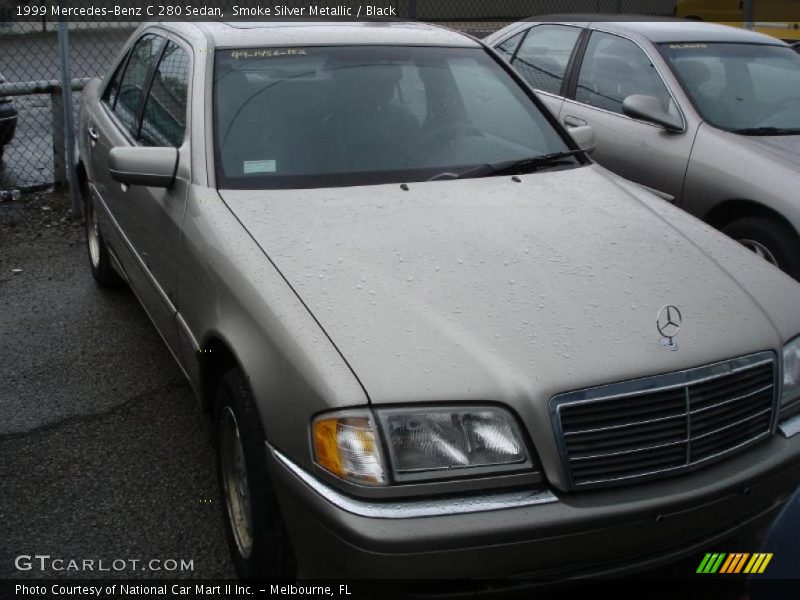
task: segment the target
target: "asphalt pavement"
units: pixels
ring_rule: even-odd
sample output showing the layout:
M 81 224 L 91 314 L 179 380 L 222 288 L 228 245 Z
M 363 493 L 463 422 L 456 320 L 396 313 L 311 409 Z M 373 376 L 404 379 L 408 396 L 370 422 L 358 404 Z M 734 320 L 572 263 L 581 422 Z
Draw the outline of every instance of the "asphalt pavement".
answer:
M 21 577 L 233 577 L 224 537 L 212 451 L 202 413 L 177 366 L 132 293 L 127 288 L 109 292 L 96 288 L 88 270 L 82 227 L 63 220 L 67 201 L 60 195 L 25 196 L 25 207 L 0 203 L 0 439 L 0 578 Z M 35 554 L 78 560 L 130 561 L 121 572 L 67 572 L 15 569 L 16 557 Z M 173 567 L 169 560 L 192 561 L 192 569 L 174 572 L 146 570 L 145 561 L 156 560 L 153 568 Z

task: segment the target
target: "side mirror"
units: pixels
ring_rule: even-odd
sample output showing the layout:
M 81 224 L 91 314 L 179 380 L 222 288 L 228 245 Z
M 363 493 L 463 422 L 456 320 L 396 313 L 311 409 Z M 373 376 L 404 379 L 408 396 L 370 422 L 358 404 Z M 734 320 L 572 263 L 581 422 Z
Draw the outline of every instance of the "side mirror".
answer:
M 587 153 L 592 153 L 596 147 L 596 137 L 593 127 L 589 125 L 582 125 L 580 126 L 572 127 L 568 128 L 568 131 L 578 146 Z
M 178 149 L 170 147 L 116 147 L 110 150 L 109 159 L 109 167 L 111 178 L 123 184 L 165 188 L 170 187 L 174 181 L 178 160 Z
M 641 95 L 632 95 L 625 98 L 622 108 L 624 114 L 630 117 L 655 124 L 660 126 L 671 132 L 679 132 L 683 131 L 684 127 L 683 123 L 679 116 L 670 114 L 663 109 L 661 101 L 653 96 Z

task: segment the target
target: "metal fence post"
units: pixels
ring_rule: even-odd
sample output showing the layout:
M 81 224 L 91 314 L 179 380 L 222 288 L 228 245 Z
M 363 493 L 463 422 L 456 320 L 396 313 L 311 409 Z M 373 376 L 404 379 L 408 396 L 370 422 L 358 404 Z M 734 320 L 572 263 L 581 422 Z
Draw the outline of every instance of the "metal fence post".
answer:
M 63 136 L 62 140 L 65 149 L 66 163 L 66 174 L 69 190 L 71 214 L 72 218 L 79 218 L 82 211 L 77 186 L 75 166 L 75 134 L 73 113 L 72 90 L 70 70 L 69 35 L 68 22 L 62 19 L 58 25 L 58 43 L 60 67 L 61 96 L 63 112 Z
M 63 99 L 64 95 L 62 88 L 50 90 L 52 135 L 53 171 L 53 182 L 58 187 L 62 187 L 68 182 L 67 175 L 66 166 L 64 133 L 65 131 Z
M 743 7 L 743 14 L 744 28 L 751 30 L 754 28 L 754 10 L 755 0 L 743 0 L 742 9 Z
M 417 0 L 408 0 L 408 18 L 413 20 L 417 18 Z

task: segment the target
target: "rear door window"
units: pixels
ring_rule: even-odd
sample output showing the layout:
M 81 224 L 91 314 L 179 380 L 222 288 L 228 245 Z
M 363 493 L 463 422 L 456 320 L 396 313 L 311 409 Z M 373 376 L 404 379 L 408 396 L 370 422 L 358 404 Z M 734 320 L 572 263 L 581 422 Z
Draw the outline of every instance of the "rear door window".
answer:
M 580 28 L 571 26 L 557 25 L 539 25 L 531 28 L 513 60 L 512 64 L 535 89 L 557 95 L 561 95 L 561 88 L 570 59 L 581 32 Z
M 520 43 L 526 32 L 524 31 L 517 34 L 500 44 L 495 48 L 506 60 L 510 61 L 513 57 Z

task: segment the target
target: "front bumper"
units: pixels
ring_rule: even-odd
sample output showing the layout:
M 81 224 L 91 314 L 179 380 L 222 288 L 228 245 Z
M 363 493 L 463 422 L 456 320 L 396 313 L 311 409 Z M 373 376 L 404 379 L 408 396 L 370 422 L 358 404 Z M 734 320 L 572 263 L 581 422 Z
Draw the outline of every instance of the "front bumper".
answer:
M 800 434 L 788 439 L 778 436 L 748 452 L 696 472 L 654 482 L 613 489 L 554 495 L 527 494 L 540 501 L 448 514 L 445 510 L 431 516 L 363 510 L 371 505 L 362 500 L 348 506 L 319 492 L 326 487 L 270 447 L 267 452 L 289 535 L 297 557 L 301 577 L 380 578 L 537 579 L 628 574 L 663 564 L 691 554 L 714 550 L 714 544 L 746 528 L 768 522 L 800 483 Z M 430 507 L 453 505 L 451 500 L 429 499 Z M 371 500 L 374 509 L 388 506 Z M 461 506 L 471 506 L 471 500 L 462 499 Z
M 18 114 L 12 103 L 8 102 L 0 102 L 0 146 L 8 144 L 13 139 L 18 119 Z

